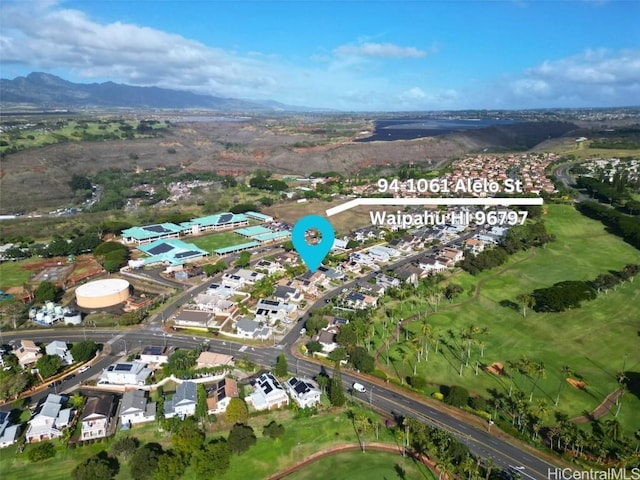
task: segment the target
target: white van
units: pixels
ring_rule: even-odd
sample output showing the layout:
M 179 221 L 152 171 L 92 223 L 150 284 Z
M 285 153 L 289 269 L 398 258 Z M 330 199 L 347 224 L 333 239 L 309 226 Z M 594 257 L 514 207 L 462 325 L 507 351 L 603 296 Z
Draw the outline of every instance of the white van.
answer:
M 355 382 L 352 386 L 353 389 L 361 393 L 366 393 L 367 390 L 366 389 L 362 384 Z

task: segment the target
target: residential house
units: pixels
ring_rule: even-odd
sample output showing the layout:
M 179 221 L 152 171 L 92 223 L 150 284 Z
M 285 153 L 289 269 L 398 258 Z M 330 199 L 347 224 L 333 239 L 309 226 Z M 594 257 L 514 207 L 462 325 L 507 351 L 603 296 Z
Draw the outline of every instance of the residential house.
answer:
M 400 285 L 400 280 L 398 279 L 382 273 L 378 273 L 375 278 L 376 284 L 381 285 L 386 288 L 398 288 Z
M 36 363 L 38 359 L 42 357 L 42 354 L 40 352 L 40 348 L 31 340 L 19 340 L 15 345 L 12 353 L 18 358 L 18 361 L 22 368 L 25 368 L 32 365 Z
M 10 421 L 10 413 L 0 411 L 0 449 L 11 445 L 15 443 L 18 437 L 19 433 L 20 425 L 12 424 Z
M 236 302 L 230 301 L 216 295 L 212 295 L 205 293 L 201 293 L 193 298 L 192 303 L 196 310 L 210 312 L 217 316 L 229 317 L 237 311 L 237 306 Z
M 209 295 L 214 295 L 223 299 L 228 299 L 236 293 L 236 289 L 232 288 L 232 287 L 216 283 L 211 283 L 205 293 Z
M 288 323 L 297 318 L 297 305 L 286 303 L 278 300 L 260 299 L 257 303 L 255 308 L 256 320 L 259 321 L 263 321 L 269 325 L 273 325 L 278 321 Z
M 231 399 L 239 397 L 237 382 L 230 378 L 224 378 L 207 390 L 208 397 L 207 398 L 207 406 L 209 414 L 220 414 L 226 412 L 227 407 Z
M 104 395 L 99 397 L 91 397 L 87 400 L 82 417 L 81 431 L 80 440 L 82 441 L 107 437 L 109 433 L 109 429 L 117 403 L 115 396 L 111 395 Z
M 395 270 L 395 274 L 403 283 L 412 285 L 417 288 L 419 279 L 422 273 L 421 269 L 414 265 L 403 265 Z
M 63 408 L 63 397 L 58 395 L 49 394 L 44 400 L 40 402 L 34 413 L 28 423 L 28 428 L 26 434 L 26 441 L 30 443 L 62 437 L 62 430 L 70 424 L 73 416 L 71 408 Z
M 349 238 L 346 237 L 342 238 L 335 238 L 332 246 L 332 250 L 342 251 L 346 251 L 348 249 L 347 244 L 348 246 L 348 239 Z
M 214 318 L 214 314 L 210 312 L 183 309 L 173 317 L 173 323 L 175 328 L 187 328 L 207 331 L 211 327 L 215 326 Z
M 315 335 L 313 339 L 319 342 L 322 348 L 322 352 L 327 354 L 332 352 L 334 350 L 339 346 L 336 341 L 336 337 L 340 330 L 339 325 L 331 325 L 320 330 L 316 336 Z
M 177 416 L 183 419 L 187 416 L 194 416 L 197 403 L 197 384 L 193 382 L 187 381 L 177 385 L 175 395 L 169 400 L 165 401 L 164 408 L 164 414 L 166 418 L 170 418 Z
M 105 384 L 128 385 L 144 385 L 148 376 L 151 374 L 151 370 L 147 368 L 145 363 L 135 361 L 133 362 L 118 362 L 111 365 L 105 369 L 97 383 L 100 385 Z
M 301 301 L 305 298 L 300 291 L 296 288 L 284 285 L 277 285 L 272 296 L 275 300 L 285 302 L 292 302 L 296 303 Z
M 279 408 L 289 404 L 289 398 L 284 389 L 280 383 L 272 373 L 265 373 L 250 383 L 254 390 L 252 394 L 244 399 L 257 411 L 268 410 Z
M 318 266 L 318 272 L 325 276 L 329 281 L 336 280 L 341 280 L 345 279 L 345 274 L 338 269 L 330 268 L 323 265 Z
M 321 392 L 311 380 L 300 378 L 292 377 L 285 382 L 285 388 L 292 399 L 297 403 L 300 408 L 312 407 L 319 403 L 320 401 Z
M 275 274 L 279 272 L 283 272 L 285 270 L 283 266 L 278 262 L 265 260 L 266 259 L 260 259 L 255 265 L 256 270 L 260 270 L 266 272 L 266 274 L 270 276 Z
M 475 238 L 468 238 L 464 243 L 465 248 L 467 248 L 472 254 L 476 255 L 484 250 L 484 242 Z
M 241 337 L 255 339 L 268 339 L 271 335 L 271 330 L 268 326 L 263 326 L 258 322 L 254 320 L 246 318 L 237 321 L 235 325 L 236 330 L 236 334 Z
M 139 358 L 140 362 L 148 364 L 159 365 L 167 363 L 169 358 L 175 350 L 175 347 L 171 346 L 145 346 L 140 354 Z
M 447 259 L 455 264 L 455 263 L 464 259 L 464 251 L 449 247 L 445 247 L 438 252 L 439 256 Z
M 66 342 L 57 340 L 48 344 L 45 349 L 47 355 L 55 356 L 59 356 L 62 360 L 63 365 L 70 365 L 74 362 L 73 357 L 67 346 Z
M 227 355 L 213 352 L 202 352 L 199 356 L 196 361 L 196 369 L 205 368 L 211 368 L 221 366 L 233 366 L 233 358 L 231 355 Z
M 427 274 L 442 272 L 448 268 L 447 263 L 443 263 L 439 260 L 433 257 L 427 257 L 420 259 L 418 263 L 418 267 L 423 270 Z
M 372 296 L 363 294 L 359 292 L 352 291 L 347 294 L 344 300 L 345 305 L 351 308 L 362 309 L 373 308 L 377 306 L 377 298 Z
M 120 423 L 123 428 L 129 428 L 133 425 L 153 421 L 156 417 L 156 402 L 149 402 L 147 398 L 145 390 L 129 390 L 123 394 L 120 411 Z

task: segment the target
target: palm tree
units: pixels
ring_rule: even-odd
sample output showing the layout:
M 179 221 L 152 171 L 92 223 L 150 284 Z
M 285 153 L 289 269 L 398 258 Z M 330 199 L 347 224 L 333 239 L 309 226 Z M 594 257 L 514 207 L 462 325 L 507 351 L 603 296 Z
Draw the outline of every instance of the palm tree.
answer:
M 614 418 L 615 419 L 610 419 L 604 422 L 604 431 L 611 443 L 621 441 L 623 437 L 622 428 L 618 420 Z
M 560 383 L 557 395 L 554 406 L 558 406 L 560 395 L 566 383 L 567 378 L 571 376 L 572 372 L 570 367 L 566 365 L 562 367 L 561 372 L 561 376 Z
M 545 367 L 543 362 L 535 362 L 532 366 L 532 372 L 536 374 L 536 380 L 534 381 L 532 389 L 530 395 L 529 402 L 532 402 L 533 394 L 538 382 L 541 377 L 544 377 L 546 372 Z

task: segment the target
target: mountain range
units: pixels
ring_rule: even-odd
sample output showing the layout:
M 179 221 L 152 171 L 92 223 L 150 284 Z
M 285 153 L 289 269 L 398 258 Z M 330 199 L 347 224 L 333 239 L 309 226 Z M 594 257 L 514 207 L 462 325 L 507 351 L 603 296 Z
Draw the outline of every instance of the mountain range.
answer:
M 70 82 L 57 76 L 41 72 L 34 72 L 24 77 L 20 76 L 13 79 L 0 79 L 0 109 L 25 107 L 46 109 L 59 108 L 142 108 L 165 109 L 206 109 L 210 110 L 244 112 L 311 111 L 316 109 L 286 105 L 275 101 L 258 101 L 219 97 L 157 87 L 144 87 L 108 82 L 87 84 Z

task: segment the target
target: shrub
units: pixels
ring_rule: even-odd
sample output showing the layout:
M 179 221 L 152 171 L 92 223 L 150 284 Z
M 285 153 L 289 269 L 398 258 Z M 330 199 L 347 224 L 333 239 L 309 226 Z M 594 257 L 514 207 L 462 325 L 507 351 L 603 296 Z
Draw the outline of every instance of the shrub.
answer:
M 431 396 L 437 400 L 441 400 L 440 401 L 444 400 L 444 395 L 440 392 L 434 392 Z
M 472 397 L 470 398 L 469 399 L 469 406 L 475 410 L 480 411 L 486 411 L 487 409 L 487 401 L 482 397 Z
M 420 390 L 424 389 L 427 385 L 427 382 L 425 378 L 418 376 L 409 376 L 411 377 L 407 377 L 407 381 L 411 387 L 416 388 L 414 389 Z
M 467 405 L 469 398 L 469 394 L 467 389 L 463 387 L 454 385 L 450 387 L 445 397 L 445 402 L 450 405 L 460 407 Z
M 42 442 L 30 449 L 28 453 L 28 457 L 32 462 L 36 462 L 51 458 L 55 456 L 55 448 L 52 442 Z

